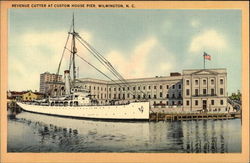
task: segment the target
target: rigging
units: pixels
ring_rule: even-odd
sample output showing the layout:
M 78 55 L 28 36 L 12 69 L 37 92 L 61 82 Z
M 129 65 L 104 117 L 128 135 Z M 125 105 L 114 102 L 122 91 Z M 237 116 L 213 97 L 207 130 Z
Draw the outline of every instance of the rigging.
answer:
M 61 64 L 65 51 L 66 50 L 70 51 L 70 56 L 69 70 L 71 70 L 71 64 L 73 67 L 73 79 L 72 84 L 73 88 L 75 86 L 76 76 L 75 57 L 76 56 L 78 57 L 89 65 L 95 69 L 110 80 L 120 87 L 129 86 L 131 85 L 122 77 L 122 76 L 112 65 L 109 61 L 94 48 L 76 32 L 75 31 L 74 26 L 75 28 L 74 19 L 74 13 L 73 15 L 72 24 L 71 24 L 66 41 L 62 54 L 57 71 L 57 75 L 58 77 L 61 65 Z M 76 40 L 83 46 L 108 70 L 118 81 L 113 80 L 113 79 L 99 69 L 95 66 L 86 60 L 78 54 L 77 53 L 76 44 Z M 69 50 L 67 47 L 68 41 L 71 34 L 72 36 L 71 49 Z M 141 98 L 148 98 L 145 92 L 141 90 L 138 91 L 143 94 L 143 97 Z M 132 94 L 134 97 L 136 93 L 136 92 L 131 90 L 129 90 L 129 94 Z

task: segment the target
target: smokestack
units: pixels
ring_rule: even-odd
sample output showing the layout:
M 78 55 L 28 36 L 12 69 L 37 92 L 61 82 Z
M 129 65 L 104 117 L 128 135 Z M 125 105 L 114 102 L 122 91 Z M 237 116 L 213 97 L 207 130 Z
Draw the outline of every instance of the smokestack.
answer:
M 68 95 L 70 94 L 70 71 L 69 70 L 65 70 L 64 72 L 65 86 L 65 94 Z

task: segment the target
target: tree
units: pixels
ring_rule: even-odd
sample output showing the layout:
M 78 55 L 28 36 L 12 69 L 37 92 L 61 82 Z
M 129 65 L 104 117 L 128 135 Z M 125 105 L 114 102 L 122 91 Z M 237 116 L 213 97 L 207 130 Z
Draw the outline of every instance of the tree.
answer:
M 232 100 L 236 100 L 240 102 L 241 102 L 242 95 L 239 89 L 237 92 L 238 93 L 232 93 L 232 94 L 229 98 Z

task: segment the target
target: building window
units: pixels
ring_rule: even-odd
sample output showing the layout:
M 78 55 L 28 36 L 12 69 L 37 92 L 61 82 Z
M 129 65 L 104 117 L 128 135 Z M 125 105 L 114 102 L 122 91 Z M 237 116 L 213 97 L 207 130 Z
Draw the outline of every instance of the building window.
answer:
M 200 90 L 196 89 L 195 90 L 195 96 L 198 96 L 199 93 L 197 92 Z
M 99 90 L 99 87 L 97 87 L 97 90 Z
M 94 89 L 95 91 L 95 86 Z
M 214 89 L 212 87 L 211 92 L 212 97 L 214 95 L 215 95 Z
M 197 107 L 198 103 L 198 100 L 195 100 L 195 104 Z
M 179 84 L 179 89 L 181 89 L 181 84 Z
M 206 80 L 203 80 L 203 85 L 206 85 Z
M 223 84 L 223 79 L 220 79 L 220 84 Z
M 181 98 L 182 96 L 180 91 L 178 97 Z
M 138 90 L 140 90 L 140 86 L 138 86 Z
M 120 86 L 118 90 L 120 91 Z
M 189 85 L 189 80 L 186 80 L 186 85 Z
M 222 106 L 224 101 L 222 99 L 221 101 L 220 99 L 220 103 Z
M 186 95 L 189 96 L 190 94 L 190 93 L 189 89 L 186 89 Z
M 175 85 L 174 86 L 173 84 L 172 89 L 175 89 Z
M 172 98 L 175 98 L 175 94 L 172 94 Z
M 166 98 L 169 98 L 169 94 L 168 95 L 167 93 Z
M 109 88 L 109 91 L 111 91 L 111 88 Z
M 172 101 L 172 105 L 175 105 L 175 103 L 176 102 Z
M 114 91 L 116 91 L 116 88 L 114 88 Z
M 151 99 L 151 95 L 148 95 L 148 98 Z
M 195 80 L 195 85 L 198 85 L 198 80 Z
M 154 86 L 154 90 L 155 89 L 158 87 Z
M 162 92 L 160 92 L 160 96 L 162 99 Z
M 137 88 L 133 87 L 133 91 L 134 90 Z
M 169 85 L 166 85 L 166 88 L 169 89 Z
M 91 90 L 91 86 L 89 86 L 89 90 Z
M 167 100 L 166 103 L 167 107 L 169 104 Z
M 130 98 L 129 93 L 127 94 L 127 98 Z
M 114 99 L 116 99 L 116 94 L 114 94 Z
M 211 79 L 211 85 L 214 85 L 214 79 Z
M 123 87 L 123 91 L 125 91 L 125 87 Z
M 160 89 L 162 89 L 162 85 L 160 85 Z
M 133 95 L 133 99 L 135 99 L 135 95 Z
M 138 95 L 138 99 L 140 99 L 140 95 Z
M 187 106 L 189 106 L 189 100 L 187 100 L 186 103 Z
M 223 88 L 220 88 L 220 95 L 223 95 Z
M 207 94 L 206 89 L 203 89 L 203 95 L 206 95 Z
M 214 105 L 214 100 L 211 100 L 211 105 Z
M 123 94 L 123 99 L 125 99 L 125 94 Z
M 147 88 L 144 86 L 143 89 L 144 90 Z
M 129 86 L 128 88 L 127 86 L 127 90 L 130 90 Z
M 151 88 L 151 86 L 148 86 L 149 91 Z
M 156 99 L 156 95 L 154 95 L 154 99 Z

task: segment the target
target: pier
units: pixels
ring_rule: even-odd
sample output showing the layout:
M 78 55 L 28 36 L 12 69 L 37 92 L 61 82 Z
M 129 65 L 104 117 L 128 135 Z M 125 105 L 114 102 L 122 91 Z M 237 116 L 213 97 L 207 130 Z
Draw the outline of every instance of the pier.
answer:
M 237 112 L 233 112 L 235 113 L 175 113 L 171 114 L 161 113 L 151 113 L 149 117 L 149 121 L 176 121 L 193 120 L 212 119 L 217 120 L 224 120 L 237 118 L 241 118 L 241 114 Z

